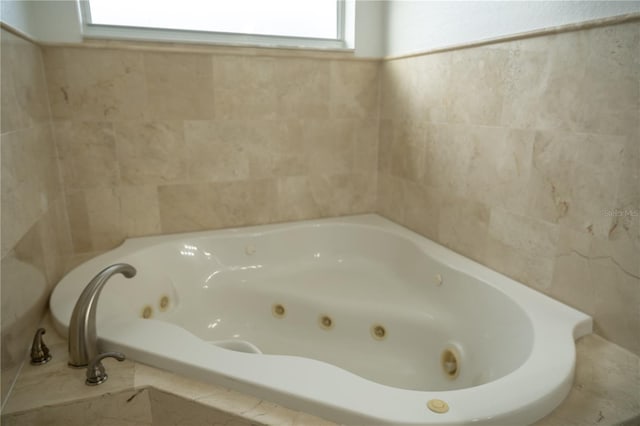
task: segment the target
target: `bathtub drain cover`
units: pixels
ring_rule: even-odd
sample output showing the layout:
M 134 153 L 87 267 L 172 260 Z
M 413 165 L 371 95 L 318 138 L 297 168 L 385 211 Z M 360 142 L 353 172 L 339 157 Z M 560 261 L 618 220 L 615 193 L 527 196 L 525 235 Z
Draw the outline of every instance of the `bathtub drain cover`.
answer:
M 427 407 L 432 411 L 436 413 L 441 414 L 445 413 L 449 411 L 449 407 L 447 403 L 445 401 L 438 399 L 432 399 L 427 402 Z

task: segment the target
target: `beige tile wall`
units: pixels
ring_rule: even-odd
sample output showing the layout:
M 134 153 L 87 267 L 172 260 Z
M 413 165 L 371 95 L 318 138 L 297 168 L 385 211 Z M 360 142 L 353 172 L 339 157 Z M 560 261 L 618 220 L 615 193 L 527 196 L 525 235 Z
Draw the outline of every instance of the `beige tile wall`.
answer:
M 640 23 L 635 22 L 384 62 L 381 70 L 382 86 L 378 206 L 380 213 L 443 244 L 594 316 L 597 333 L 640 354 L 640 104 Z
M 66 259 L 70 254 L 71 248 L 66 211 L 53 134 L 41 49 L 35 45 L 11 34 L 3 29 L 0 34 L 1 42 L 1 134 L 0 138 L 1 158 L 1 259 L 0 288 L 2 305 L 1 314 L 2 383 L 0 401 L 4 400 L 22 362 L 27 359 L 27 349 L 44 311 L 50 290 L 62 275 Z
M 379 63 L 367 61 L 296 57 L 278 57 L 237 54 L 158 52 L 118 49 L 49 47 L 44 50 L 49 93 L 75 253 L 87 253 L 112 248 L 126 237 L 247 225 L 375 211 L 376 196 Z
M 383 62 L 346 60 L 338 58 L 270 56 L 264 52 L 180 53 L 96 47 L 44 47 L 45 84 L 38 69 L 41 59 L 32 46 L 9 60 L 3 60 L 18 48 L 3 49 L 2 168 L 3 260 L 18 257 L 40 267 L 49 282 L 60 273 L 59 258 L 68 250 L 81 255 L 116 247 L 125 237 L 246 225 L 376 211 L 470 257 L 593 315 L 599 334 L 639 353 L 640 195 L 639 29 L 638 22 Z M 39 103 L 47 89 L 54 126 L 48 126 L 49 109 Z M 14 64 L 15 72 L 4 72 L 8 62 Z M 63 182 L 57 181 L 56 156 Z M 71 243 L 64 222 L 68 214 Z M 611 211 L 632 214 L 616 218 Z

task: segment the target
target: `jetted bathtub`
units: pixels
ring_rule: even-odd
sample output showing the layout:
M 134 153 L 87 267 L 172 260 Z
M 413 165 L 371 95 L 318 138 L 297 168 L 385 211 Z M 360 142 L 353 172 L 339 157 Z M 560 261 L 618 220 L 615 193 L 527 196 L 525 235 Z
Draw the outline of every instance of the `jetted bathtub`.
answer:
M 528 424 L 540 419 L 560 404 L 571 388 L 575 364 L 575 339 L 592 331 L 591 318 L 378 216 L 366 215 L 265 226 L 131 239 L 115 249 L 79 266 L 62 279 L 51 296 L 50 306 L 57 329 L 65 336 L 76 299 L 93 276 L 110 264 L 124 262 L 133 265 L 139 273 L 131 280 L 115 274 L 103 290 L 98 305 L 97 326 L 101 350 L 123 351 L 130 359 L 244 392 L 341 423 L 410 425 L 431 424 Z

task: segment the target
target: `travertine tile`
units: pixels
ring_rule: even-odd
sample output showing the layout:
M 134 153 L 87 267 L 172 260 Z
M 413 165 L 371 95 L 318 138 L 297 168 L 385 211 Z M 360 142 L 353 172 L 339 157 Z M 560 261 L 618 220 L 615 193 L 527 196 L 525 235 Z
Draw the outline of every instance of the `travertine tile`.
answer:
M 309 178 L 306 176 L 294 176 L 290 177 L 282 177 L 277 179 L 277 212 L 276 216 L 278 221 L 291 221 L 308 219 L 321 217 L 320 207 L 314 197 L 309 186 Z
M 2 326 L 1 337 L 2 341 L 1 366 L 2 370 L 0 396 L 4 402 L 20 368 L 25 360 L 27 355 L 26 349 L 38 324 L 47 303 L 48 289 L 45 275 L 41 264 L 44 257 L 35 227 L 32 231 L 28 232 L 18 246 L 20 253 L 12 253 L 2 258 L 0 284 L 0 290 L 2 294 L 2 303 L 1 316 Z
M 335 120 L 303 120 L 301 124 L 304 131 L 304 146 L 310 175 L 316 175 L 345 174 L 353 171 L 354 165 L 354 156 L 356 137 L 356 128 L 354 120 Z
M 594 314 L 596 332 L 608 340 L 624 342 L 626 347 L 635 352 L 640 352 L 640 342 L 637 337 L 640 330 L 640 290 L 640 277 L 630 274 L 622 269 L 608 257 L 595 257 L 590 263 L 590 270 L 593 281 L 599 284 L 595 289 L 595 309 Z
M 483 261 L 486 244 L 489 233 L 490 219 L 490 210 L 486 205 L 466 199 L 447 194 L 441 198 L 441 202 L 438 220 L 438 241 L 445 246 L 463 255 L 475 260 Z
M 84 194 L 89 225 L 92 251 L 111 249 L 121 244 L 125 236 L 120 219 L 121 215 L 120 190 L 116 187 L 110 188 L 100 188 L 86 191 Z
M 361 173 L 377 173 L 378 167 L 378 142 L 379 130 L 378 120 L 370 119 L 368 120 L 359 120 L 355 122 L 356 129 L 354 153 L 354 164 L 353 171 Z
M 154 426 L 197 426 L 201 425 L 250 426 L 254 423 L 235 415 L 200 404 L 198 402 L 185 400 L 160 391 L 153 390 L 150 394 L 151 410 Z
M 0 133 L 4 134 L 18 129 L 23 126 L 22 119 L 16 98 L 14 78 L 12 70 L 5 66 L 2 69 L 2 74 L 0 80 L 0 88 L 2 95 L 0 98 Z M 12 35 L 1 29 L 2 33 L 0 59 L 0 63 L 5 64 L 10 63 L 11 58 L 9 45 Z
M 309 178 L 309 187 L 313 198 L 319 207 L 321 217 L 365 213 L 373 211 L 375 205 L 376 185 L 376 179 L 374 175 L 344 174 L 346 175 L 314 175 Z
M 556 107 L 552 102 L 550 107 L 544 104 L 549 90 L 549 79 L 553 79 L 553 74 L 549 77 L 543 72 L 551 68 L 550 63 L 551 59 L 548 50 L 527 49 L 517 42 L 499 44 L 509 52 L 505 74 L 505 95 L 503 101 L 500 124 L 506 127 L 531 129 L 540 127 L 544 128 L 556 126 L 547 122 L 547 117 L 553 117 Z M 558 96 L 552 92 L 551 96 Z
M 549 293 L 552 285 L 555 261 L 552 256 L 547 256 L 543 257 L 537 256 L 525 250 L 515 248 L 509 244 L 489 236 L 486 243 L 485 251 L 482 257 L 482 262 L 487 266 L 517 281 L 534 288 L 540 291 Z M 574 304 L 573 307 L 579 307 Z
M 53 356 L 52 360 L 44 366 L 33 366 L 29 364 L 25 364 L 15 385 L 10 398 L 3 409 L 3 413 L 15 413 L 46 405 L 64 404 L 69 402 L 101 396 L 106 393 L 120 392 L 133 389 L 134 362 L 127 360 L 120 362 L 110 358 L 104 360 L 104 365 L 109 374 L 108 380 L 100 386 L 90 387 L 85 384 L 86 374 L 86 369 L 75 369 L 67 367 L 67 346 L 66 342 L 48 345 Z M 43 380 L 47 382 L 48 386 L 42 387 Z M 135 392 L 129 392 L 128 398 Z
M 184 127 L 181 121 L 160 121 L 146 122 L 136 121 L 134 122 L 119 122 L 115 124 L 117 157 L 120 170 L 121 183 L 132 185 L 159 184 L 178 182 L 185 182 L 187 178 L 186 146 L 184 140 Z
M 189 180 L 193 182 L 210 182 L 248 179 L 250 175 L 250 151 L 249 147 L 253 145 L 252 139 L 256 136 L 257 132 L 254 126 L 247 126 L 247 122 L 243 120 L 218 120 L 214 121 L 185 121 L 185 139 L 187 154 Z
M 320 175 L 280 178 L 277 183 L 277 221 L 286 221 L 374 212 L 376 199 L 376 176 L 364 174 L 337 174 L 335 175 Z
M 435 241 L 439 239 L 438 229 L 439 227 L 439 219 L 441 212 L 440 208 L 443 200 L 443 195 L 432 189 L 421 186 L 412 182 L 405 182 L 403 186 L 404 214 L 404 225 L 426 237 Z
M 590 261 L 595 251 L 594 247 L 602 240 L 595 237 L 586 230 L 577 230 L 564 226 L 557 226 L 558 238 L 555 260 L 553 267 L 553 274 L 551 288 L 547 291 L 553 297 L 590 315 L 594 315 L 596 302 L 595 293 L 599 283 L 594 281 L 592 272 L 590 268 Z
M 330 63 L 326 61 L 310 59 L 281 58 L 275 64 L 276 83 L 275 81 L 278 110 L 278 115 L 282 117 L 295 118 L 327 118 L 329 114 L 329 99 L 328 95 L 330 84 Z
M 425 121 L 432 123 L 447 122 L 449 119 L 447 115 L 449 105 L 448 98 L 453 81 L 451 72 L 453 52 L 445 52 L 440 54 L 425 55 L 414 58 L 411 62 L 409 80 L 411 84 L 410 89 L 410 114 L 413 119 Z
M 150 387 L 154 389 L 175 395 L 186 400 L 195 400 L 220 391 L 220 388 L 210 384 L 190 379 L 186 377 L 168 371 L 155 368 L 144 364 L 136 363 L 135 368 L 134 384 L 136 388 Z
M 607 253 L 620 268 L 633 276 L 640 277 L 640 265 L 638 261 L 640 258 L 640 208 L 637 204 L 625 206 L 614 211 L 625 216 L 618 216 L 613 218 L 613 224 L 608 236 L 608 241 Z
M 65 267 L 65 271 L 68 272 L 72 270 L 80 265 L 85 262 L 95 257 L 104 253 L 104 251 L 90 251 L 86 252 L 83 252 L 79 254 L 73 254 L 66 259 Z
M 422 184 L 436 189 L 443 193 L 447 193 L 460 196 L 466 195 L 469 169 L 474 150 L 474 146 L 471 140 L 471 127 L 464 125 L 432 124 L 427 127 L 424 161 L 422 171 Z
M 404 197 L 404 181 L 387 174 L 379 174 L 377 181 L 378 186 L 377 193 L 377 202 L 376 209 L 378 213 L 398 223 L 405 224 Z
M 65 266 L 73 250 L 70 233 L 65 202 L 63 196 L 49 204 L 48 210 L 42 217 L 40 221 L 40 235 L 44 258 L 44 268 L 46 275 L 49 289 L 52 289 L 62 277 L 66 270 Z
M 239 393 L 231 390 L 220 388 L 208 395 L 196 399 L 197 402 L 212 406 L 224 407 L 226 412 L 233 413 L 240 413 L 248 411 L 258 406 L 261 402 L 261 400 L 253 396 Z
M 156 186 L 150 185 L 145 186 L 123 186 L 119 187 L 119 192 L 120 214 L 119 221 L 124 238 L 161 234 L 160 213 L 158 199 L 158 191 Z
M 485 261 L 489 266 L 517 280 L 540 290 L 545 290 L 549 288 L 552 282 L 554 262 L 558 244 L 558 231 L 556 225 L 524 216 L 518 215 L 506 210 L 497 207 L 491 209 L 491 215 L 489 227 L 489 237 L 486 242 Z
M 105 49 L 63 48 L 50 48 L 45 63 L 47 70 L 52 69 L 48 77 L 49 95 L 52 99 L 52 113 L 54 118 L 90 121 L 143 119 L 147 102 L 146 100 L 144 70 L 142 56 L 140 52 Z M 64 70 L 62 73 L 60 60 L 64 62 Z M 61 53 L 54 50 L 62 50 Z
M 473 146 L 473 152 L 469 161 L 469 167 L 465 193 L 471 198 L 491 206 L 500 206 L 508 208 L 513 211 L 526 212 L 527 192 L 531 168 L 534 136 L 534 132 L 496 127 L 473 127 L 468 129 L 470 136 L 469 141 Z
M 278 111 L 278 105 L 277 82 L 280 78 L 277 73 L 276 66 L 277 61 L 272 58 L 240 56 L 230 56 L 218 55 L 213 57 L 214 91 L 214 115 L 216 119 L 274 119 Z
M 373 61 L 331 61 L 330 68 L 330 116 L 337 118 L 377 118 L 378 106 L 378 63 Z
M 214 118 L 214 101 L 212 56 L 204 54 L 156 53 L 143 53 L 143 58 L 148 118 L 154 120 L 205 120 Z
M 585 64 L 589 55 L 589 39 L 586 31 L 573 32 L 527 39 L 512 42 L 508 60 L 508 71 L 504 76 L 507 80 L 500 124 L 518 128 L 557 129 L 562 130 L 580 130 L 583 105 L 575 98 L 580 95 L 585 75 Z
M 34 135 L 36 139 L 31 148 L 30 156 L 36 159 L 34 163 L 35 168 L 30 171 L 33 176 L 37 176 L 41 183 L 40 184 L 48 205 L 63 194 L 63 185 L 57 160 L 57 151 L 51 125 L 47 122 L 40 125 L 36 126 Z
M 406 81 L 406 70 L 408 62 L 402 59 L 383 61 L 380 66 L 380 98 L 381 102 L 380 109 L 380 116 L 381 120 L 391 120 L 402 116 L 401 108 L 406 108 L 403 99 L 407 99 L 402 95 L 407 91 L 403 89 L 403 82 Z M 401 78 L 405 75 L 405 79 Z
M 19 240 L 27 231 L 41 212 L 41 206 L 31 200 L 38 194 L 26 193 L 27 181 L 20 175 L 25 171 L 28 159 L 24 152 L 21 135 L 25 132 L 15 132 L 2 135 L 0 144 L 1 176 L 0 182 L 1 188 L 1 202 L 0 206 L 1 210 L 2 248 L 1 253 L 3 257 L 7 255 Z M 30 204 L 32 208 L 27 208 Z
M 239 226 L 245 226 L 248 224 L 265 224 L 273 221 L 275 208 L 276 192 L 276 182 L 272 179 L 260 179 L 246 181 L 223 183 L 216 184 L 214 192 L 218 198 L 214 200 L 218 206 L 223 205 L 221 213 L 222 220 L 222 227 Z
M 505 75 L 507 56 L 505 51 L 495 49 L 475 48 L 456 51 L 452 54 L 450 74 L 451 82 L 447 98 L 443 99 L 447 109 L 447 121 L 454 123 L 458 123 L 482 125 L 500 125 L 505 88 Z
M 66 189 L 71 190 L 79 190 L 100 187 L 108 187 L 117 185 L 119 181 L 119 170 L 116 153 L 116 145 L 113 124 L 109 122 L 86 122 L 65 121 L 54 124 L 56 142 L 60 167 Z
M 118 186 L 108 188 L 100 188 L 68 194 L 66 198 L 72 241 L 75 252 L 79 253 L 110 249 L 114 248 L 122 242 L 125 237 L 121 222 L 121 209 L 120 192 Z
M 391 161 L 392 155 L 391 155 L 393 143 L 395 122 L 391 119 L 381 119 L 379 124 L 378 147 L 378 159 L 377 170 L 380 175 L 391 175 Z
M 222 206 L 217 205 L 215 198 L 215 184 L 185 184 L 181 185 L 158 186 L 158 199 L 162 233 L 182 232 L 218 228 L 222 226 L 221 213 Z
M 274 180 L 259 180 L 224 182 L 205 184 L 192 184 L 159 186 L 158 191 L 161 225 L 163 233 L 211 229 L 236 226 L 267 223 L 273 220 L 276 201 L 276 185 Z
M 580 88 L 581 106 L 580 128 L 593 133 L 628 135 L 632 127 L 637 124 L 640 105 L 640 88 L 638 84 L 640 73 L 640 26 L 635 22 L 632 23 L 595 28 L 587 32 L 588 42 L 588 60 L 586 61 L 585 78 Z
M 587 426 L 623 424 L 630 425 L 637 424 L 640 412 L 640 400 L 636 391 L 640 386 L 640 361 L 637 356 L 595 335 L 588 335 L 577 341 L 577 364 L 573 388 L 563 403 L 550 414 L 534 424 L 538 426 Z
M 40 123 L 48 121 L 50 117 L 47 96 L 47 88 L 44 73 L 42 56 L 38 47 L 6 31 L 2 30 L 2 95 L 2 133 L 34 126 Z
M 58 47 L 44 47 L 42 51 L 47 87 L 47 91 L 52 118 L 60 120 L 71 119 L 73 112 L 69 99 L 69 85 L 67 84 L 65 50 Z
M 540 220 L 533 219 L 527 216 L 515 214 L 507 210 L 499 208 L 492 208 L 491 213 L 490 235 L 497 240 L 506 243 L 514 248 L 523 250 L 530 253 L 535 256 L 554 256 L 558 244 L 558 233 L 556 225 Z
M 89 252 L 93 250 L 90 227 L 89 216 L 84 192 L 80 191 L 67 194 L 65 198 L 67 209 L 67 214 L 69 222 L 72 245 L 75 253 L 80 253 Z
M 637 260 L 640 256 L 640 135 L 628 137 L 623 154 L 623 166 L 621 170 L 614 212 L 605 211 L 605 214 L 614 214 L 612 227 L 609 231 L 610 253 L 615 260 L 622 268 L 636 276 L 640 276 L 640 266 Z M 637 125 L 640 129 L 640 119 Z
M 301 176 L 309 174 L 310 166 L 305 150 L 305 144 L 308 137 L 303 120 L 293 119 L 286 120 L 262 120 L 249 123 L 248 127 L 253 129 L 247 152 L 250 175 L 252 179 L 269 178 L 284 176 Z
M 2 335 L 2 384 L 0 402 L 4 403 L 8 390 L 26 357 L 26 349 L 45 308 L 50 290 L 60 275 L 70 248 L 68 241 L 68 227 L 63 201 L 63 189 L 58 166 L 55 143 L 50 123 L 51 119 L 41 49 L 37 46 L 2 29 L 1 64 L 2 87 L 1 160 L 1 253 Z
M 157 424 L 152 421 L 152 407 L 147 390 L 143 390 L 139 393 L 132 391 L 126 391 L 113 394 L 105 394 L 89 400 L 76 401 L 50 406 L 45 406 L 28 411 L 13 413 L 2 416 L 2 423 L 6 425 L 30 425 L 57 426 L 80 425 L 113 426 L 151 426 Z
M 267 401 L 261 401 L 259 404 L 243 414 L 243 416 L 251 419 L 252 423 L 255 423 L 267 425 L 295 425 L 297 421 L 304 420 L 308 421 L 307 425 L 320 425 L 324 424 L 328 426 L 336 425 L 334 423 L 309 415 L 291 410 Z
M 308 414 L 300 412 L 296 416 L 293 420 L 292 426 L 335 426 L 336 423 Z
M 607 236 L 612 226 L 611 218 L 602 213 L 614 205 L 620 172 L 617 166 L 622 160 L 624 141 L 619 137 L 559 132 L 537 132 L 534 145 L 529 204 L 530 214 L 545 220 L 568 225 L 581 230 L 585 229 L 597 236 Z
M 410 122 L 395 122 L 393 128 L 393 135 L 390 152 L 390 172 L 393 176 L 417 183 L 422 182 L 425 171 L 424 164 L 427 160 L 427 140 L 429 137 L 427 128 L 423 122 Z
M 598 283 L 593 280 L 589 262 L 589 258 L 579 252 L 572 251 L 560 253 L 556 256 L 553 265 L 553 269 L 551 286 L 548 290 L 549 294 L 556 299 L 585 313 L 592 316 L 595 314 L 596 298 L 596 291 Z
M 55 158 L 55 148 L 49 125 L 41 124 L 2 135 L 1 144 L 1 149 L 2 221 L 2 254 L 5 255 L 17 242 L 20 238 L 41 216 L 47 210 L 49 203 L 61 195 L 61 188 L 57 165 Z

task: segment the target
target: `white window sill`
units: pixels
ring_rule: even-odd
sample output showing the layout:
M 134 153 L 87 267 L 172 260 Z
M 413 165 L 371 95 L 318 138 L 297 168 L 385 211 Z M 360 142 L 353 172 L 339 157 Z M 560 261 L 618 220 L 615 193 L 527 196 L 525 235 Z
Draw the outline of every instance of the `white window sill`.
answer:
M 144 28 L 98 25 L 86 24 L 83 30 L 83 39 L 92 39 L 124 40 L 150 42 L 181 43 L 189 43 L 213 45 L 235 46 L 269 48 L 286 48 L 353 52 L 354 48 L 347 45 L 345 41 L 341 40 L 258 35 L 246 34 L 204 32 L 183 30 Z

